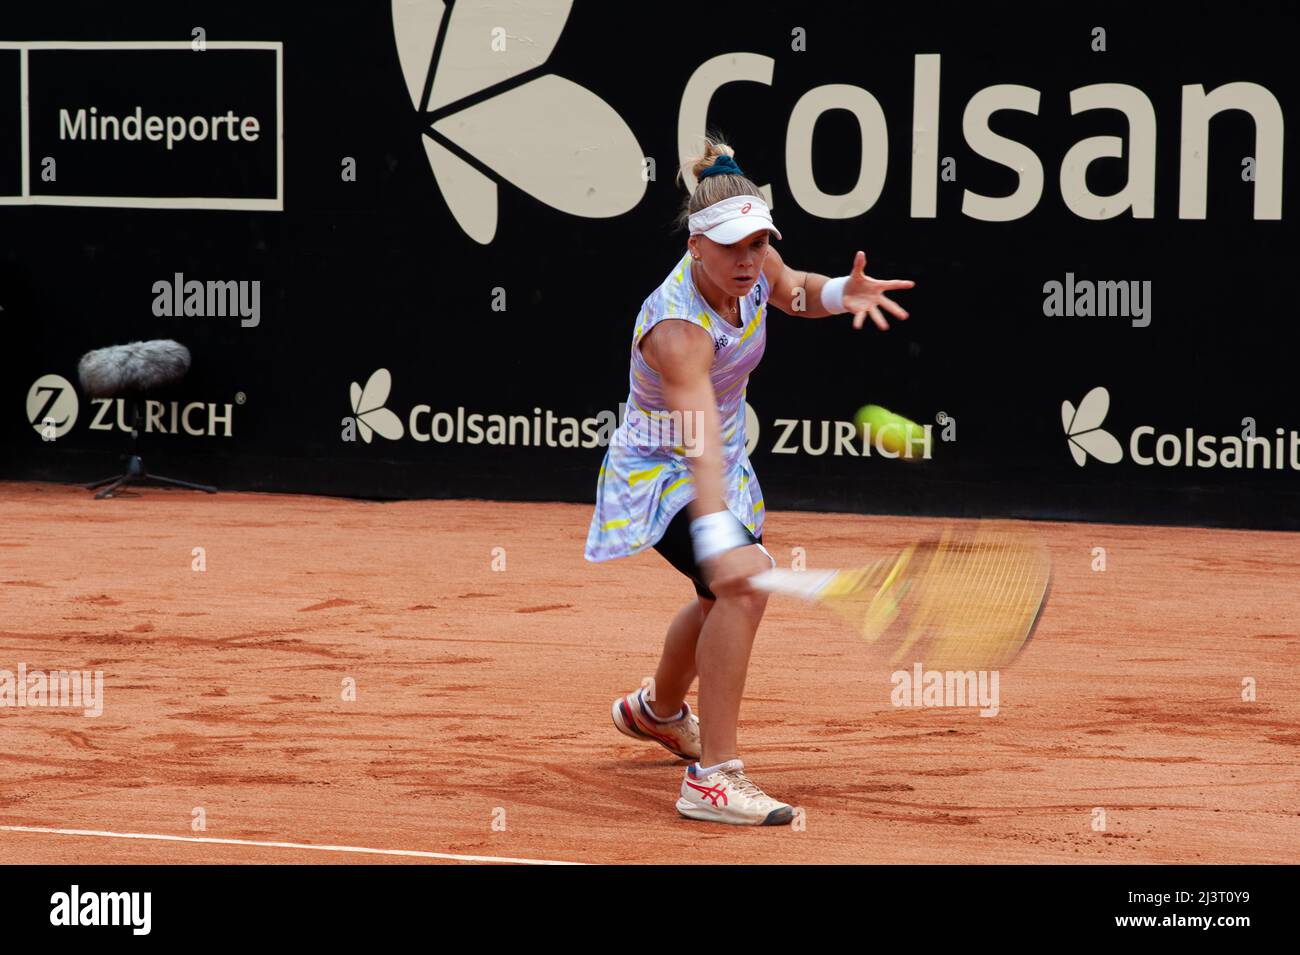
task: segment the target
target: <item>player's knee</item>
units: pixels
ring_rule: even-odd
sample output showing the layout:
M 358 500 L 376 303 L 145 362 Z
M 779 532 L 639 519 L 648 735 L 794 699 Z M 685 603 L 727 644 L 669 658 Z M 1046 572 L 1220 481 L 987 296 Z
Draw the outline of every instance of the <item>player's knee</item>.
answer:
M 747 616 L 757 620 L 762 616 L 770 593 L 762 591 L 754 591 L 752 592 L 730 596 L 726 598 L 730 601 Z

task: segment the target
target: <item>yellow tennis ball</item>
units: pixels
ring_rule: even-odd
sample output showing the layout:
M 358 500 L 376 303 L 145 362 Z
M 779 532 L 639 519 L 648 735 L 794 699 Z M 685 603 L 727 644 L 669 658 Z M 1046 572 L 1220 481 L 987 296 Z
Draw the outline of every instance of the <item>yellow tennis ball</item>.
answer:
M 879 405 L 869 404 L 859 409 L 855 414 L 854 420 L 859 430 L 874 447 L 905 459 L 919 458 L 923 456 L 925 444 L 925 431 L 920 425 Z

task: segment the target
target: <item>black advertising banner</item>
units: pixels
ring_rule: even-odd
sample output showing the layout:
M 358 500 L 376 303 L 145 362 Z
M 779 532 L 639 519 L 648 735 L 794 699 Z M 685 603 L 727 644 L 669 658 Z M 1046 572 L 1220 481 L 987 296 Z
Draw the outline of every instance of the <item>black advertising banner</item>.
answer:
M 655 5 L 398 1 L 392 3 L 27 6 L 5 11 L 0 53 L 0 478 L 75 481 L 111 474 L 131 423 L 125 403 L 82 394 L 76 364 L 87 350 L 144 339 L 175 338 L 193 353 L 190 375 L 149 399 L 141 444 L 157 471 L 230 488 L 373 496 L 457 496 L 590 502 L 609 435 L 628 394 L 628 346 L 641 304 L 684 253 L 686 235 L 671 224 L 687 193 L 674 174 L 707 129 L 722 132 L 770 204 L 788 266 L 840 276 L 864 249 L 869 275 L 916 281 L 894 296 L 912 315 L 886 332 L 852 329 L 849 316 L 812 320 L 770 312 L 765 353 L 747 388 L 746 440 L 769 507 L 1300 528 L 1300 404 L 1295 400 L 1293 270 L 1297 10 L 1289 3 L 907 5 L 754 3 L 737 12 Z M 918 461 L 898 461 L 854 436 L 854 411 L 874 402 L 926 427 Z
M 58 198 L 75 205 L 125 205 L 150 208 L 279 209 L 280 44 L 206 44 L 200 56 L 189 42 L 171 43 L 38 46 L 27 51 L 29 194 L 47 201 Z
M 0 195 L 22 195 L 22 104 L 20 95 L 14 95 L 14 90 L 21 91 L 22 64 L 20 50 L 0 48 L 0 90 L 8 90 L 10 94 L 0 98 Z

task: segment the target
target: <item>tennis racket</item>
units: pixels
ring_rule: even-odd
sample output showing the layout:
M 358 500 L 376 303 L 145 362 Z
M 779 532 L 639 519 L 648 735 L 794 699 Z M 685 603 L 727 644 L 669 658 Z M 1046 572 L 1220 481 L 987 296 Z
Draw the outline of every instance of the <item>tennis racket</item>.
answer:
M 867 642 L 888 656 L 891 665 L 921 663 L 928 669 L 993 669 L 1011 664 L 1030 637 L 1048 597 L 1052 566 L 1046 548 L 1025 528 L 991 522 L 979 522 L 971 528 L 946 527 L 936 536 L 911 543 L 893 555 L 856 568 L 800 571 L 773 569 L 749 578 L 752 586 L 769 592 L 787 594 L 825 605 L 855 628 Z

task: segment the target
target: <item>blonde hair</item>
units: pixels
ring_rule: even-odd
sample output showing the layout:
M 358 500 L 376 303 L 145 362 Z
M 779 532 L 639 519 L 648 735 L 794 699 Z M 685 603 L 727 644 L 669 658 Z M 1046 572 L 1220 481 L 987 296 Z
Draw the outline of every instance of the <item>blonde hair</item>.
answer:
M 717 202 L 739 195 L 761 195 L 758 186 L 746 176 L 726 173 L 721 173 L 699 180 L 700 173 L 714 164 L 718 157 L 725 155 L 735 158 L 735 150 L 717 134 L 705 134 L 703 152 L 689 159 L 679 167 L 676 179 L 679 183 L 684 181 L 684 172 L 688 167 L 697 180 L 697 187 L 685 201 L 675 221 L 676 228 L 685 230 L 689 228 L 689 216 Z

